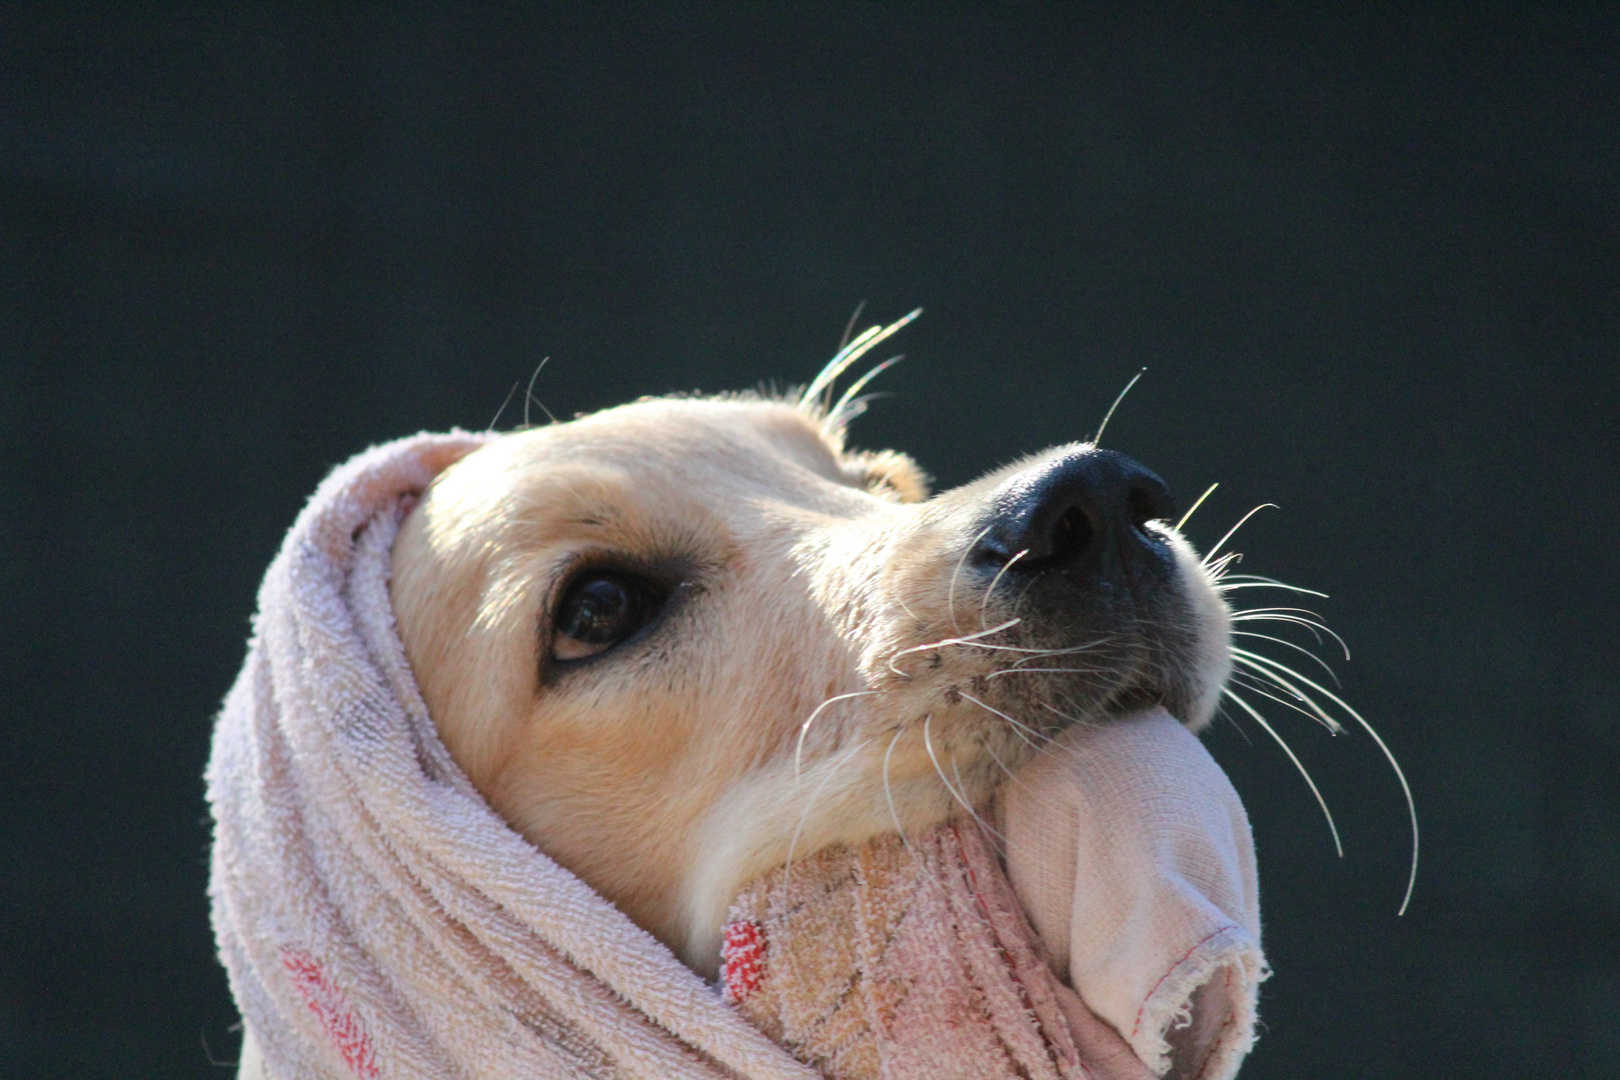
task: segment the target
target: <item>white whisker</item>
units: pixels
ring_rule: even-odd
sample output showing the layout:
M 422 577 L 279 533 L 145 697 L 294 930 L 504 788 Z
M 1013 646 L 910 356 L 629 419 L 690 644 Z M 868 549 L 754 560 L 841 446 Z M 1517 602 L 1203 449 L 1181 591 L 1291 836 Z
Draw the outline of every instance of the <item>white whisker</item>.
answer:
M 1318 717 L 1301 704 L 1307 700 L 1273 683 L 1265 683 L 1258 681 L 1246 671 L 1242 673 L 1234 672 L 1231 678 L 1234 683 L 1259 694 L 1287 708 L 1299 713 L 1314 723 L 1320 722 Z M 1295 699 L 1291 701 L 1281 694 L 1286 694 Z M 1330 734 L 1336 735 L 1342 732 L 1330 730 Z
M 1064 648 L 1059 648 L 1036 650 L 1028 650 L 1035 654 L 1016 661 L 1011 666 L 1016 668 L 1025 664 L 1058 656 L 1069 655 L 1092 651 L 1104 645 L 1112 639 L 1112 634 L 1090 642 Z
M 1242 725 L 1238 722 L 1237 718 L 1231 715 L 1223 704 L 1219 706 L 1219 711 L 1221 716 L 1226 719 L 1233 729 L 1237 731 L 1247 745 L 1251 748 L 1254 746 L 1254 742 Z
M 995 752 L 989 742 L 985 742 L 982 747 L 997 765 L 1010 782 L 1015 784 L 1027 791 L 1036 791 L 1022 780 L 1011 770 L 1007 766 Z
M 874 324 L 841 347 L 801 394 L 801 406 L 813 405 L 823 395 L 843 372 L 867 349 L 875 336 L 882 332 L 882 327 Z
M 1044 749 L 1037 745 L 1030 737 L 1038 738 L 1048 743 L 1052 741 L 1050 737 L 1038 732 L 1007 714 L 968 694 L 959 691 L 961 697 L 993 714 L 1011 725 L 1015 733 L 1033 750 L 1040 752 Z
M 839 769 L 829 764 L 825 775 L 812 792 L 804 807 L 791 839 L 786 860 L 786 875 L 790 880 L 796 847 L 804 826 L 816 800 L 833 777 L 837 775 Z M 845 754 L 846 761 L 853 761 L 857 753 L 865 746 L 869 739 L 862 739 L 852 746 Z
M 529 407 L 531 403 L 538 404 L 553 425 L 557 423 L 557 419 L 542 401 L 533 395 L 533 387 L 539 375 L 549 361 L 549 356 L 541 360 L 532 374 L 525 391 L 524 412 L 524 427 L 528 428 L 530 424 Z
M 1095 446 L 1100 445 L 1102 436 L 1113 414 L 1129 392 L 1145 373 L 1147 369 L 1143 367 L 1127 383 L 1108 410 L 1099 426 L 1095 435 L 1090 441 Z
M 1260 511 L 1266 508 L 1279 508 L 1277 504 L 1263 503 L 1253 508 L 1240 519 L 1204 556 L 1202 562 L 1207 566 L 1215 555 L 1247 521 Z
M 1230 616 L 1230 621 L 1234 623 L 1255 622 L 1274 622 L 1305 627 L 1312 635 L 1318 645 L 1325 644 L 1321 632 L 1326 629 L 1324 624 L 1303 617 L 1271 614 L 1249 614 L 1239 612 Z
M 930 732 L 932 713 L 925 716 L 923 728 L 924 746 L 942 783 L 954 798 L 980 826 L 993 835 L 1001 836 L 984 822 L 974 810 L 963 794 L 956 789 L 945 775 L 932 746 Z
M 833 407 L 828 416 L 828 422 L 836 426 L 842 426 L 860 414 L 867 399 L 857 397 L 860 391 L 879 375 L 904 359 L 904 355 L 898 355 L 876 365 L 853 383 L 844 393 Z
M 1231 650 L 1234 663 L 1296 698 L 1309 712 L 1311 716 L 1334 734 L 1342 733 L 1343 725 L 1330 714 L 1312 697 L 1291 681 L 1289 677 L 1295 677 L 1307 682 L 1290 668 L 1248 651 L 1233 646 Z M 1274 665 L 1277 670 L 1265 665 Z M 1264 665 L 1256 661 L 1265 661 Z
M 1292 613 L 1307 617 L 1313 620 L 1319 620 L 1323 617 L 1313 610 L 1294 606 L 1271 606 L 1267 607 L 1245 608 L 1234 612 L 1235 616 L 1276 613 Z M 1314 624 L 1325 629 L 1322 623 L 1318 621 Z
M 846 426 L 864 414 L 867 410 L 869 403 L 892 396 L 887 392 L 876 392 L 862 395 L 850 401 L 838 417 L 839 426 Z M 895 360 L 904 359 L 900 355 Z
M 959 647 L 974 648 L 998 652 L 1028 653 L 1033 654 L 1018 662 L 1022 663 L 1032 659 L 1038 659 L 1053 655 L 1060 655 L 1084 650 L 1083 648 L 1065 649 L 1052 649 L 995 644 L 970 640 L 971 636 L 947 639 L 921 647 L 925 651 L 940 647 Z M 914 647 L 904 652 L 917 651 Z M 1012 620 L 1016 623 L 1021 620 Z
M 1195 512 L 1219 486 L 1219 482 L 1211 484 L 1183 515 L 1177 522 L 1175 527 L 1179 532 Z
M 1345 641 L 1313 612 L 1295 608 L 1273 608 L 1269 609 L 1245 609 L 1232 614 L 1232 622 L 1273 621 L 1303 626 L 1311 630 L 1318 643 L 1322 643 L 1322 633 L 1332 638 L 1340 647 L 1346 661 L 1350 661 L 1350 651 Z M 1289 614 L 1296 611 L 1303 614 Z
M 976 813 L 970 810 L 970 813 L 984 830 L 1001 842 L 999 853 L 1004 857 L 1006 853 L 1006 837 L 991 827 Z M 952 772 L 956 779 L 957 788 L 965 792 L 965 783 L 960 775 L 959 764 L 956 756 L 951 754 Z
M 1029 553 L 1027 548 L 1013 555 L 998 571 L 984 595 L 981 604 L 981 626 L 985 626 L 987 622 L 987 606 L 993 594 L 1003 575 L 1020 559 Z
M 1112 670 L 1108 668 L 1078 667 L 1050 668 L 1034 668 L 1010 667 L 985 675 L 986 680 L 1012 674 L 1040 674 L 1044 673 L 1059 674 L 1105 674 Z
M 854 331 L 854 327 L 864 310 L 867 303 L 864 299 L 858 302 L 847 323 L 839 342 L 838 351 L 842 351 L 848 345 Z
M 909 606 L 905 601 L 903 596 L 896 594 L 893 598 L 912 620 L 920 626 L 926 627 L 926 621 L 920 618 Z
M 922 309 L 918 308 L 886 327 L 873 326 L 856 337 L 840 350 L 815 378 L 802 394 L 800 400 L 800 408 L 807 408 L 825 396 L 830 397 L 832 384 L 858 359 L 877 345 L 900 330 L 921 315 Z
M 947 606 L 955 634 L 961 635 L 962 631 L 957 620 L 954 604 L 954 599 L 958 577 L 968 556 L 994 527 L 993 523 L 984 528 L 974 539 L 970 544 L 966 545 L 957 561 L 948 585 Z
M 836 695 L 825 700 L 815 708 L 809 716 L 801 725 L 794 756 L 794 775 L 796 784 L 800 774 L 803 746 L 811 725 L 823 710 L 834 703 L 858 697 L 875 695 L 879 691 L 867 690 Z
M 485 430 L 485 434 L 493 433 L 494 430 L 504 412 L 505 409 L 515 394 L 519 385 L 521 385 L 521 380 L 516 380 L 514 384 L 493 418 Z
M 1395 779 L 1401 781 L 1401 792 L 1406 798 L 1406 811 L 1413 825 L 1413 864 L 1406 882 L 1406 896 L 1402 897 L 1399 915 L 1405 915 L 1417 885 L 1417 801 L 1413 797 L 1413 790 L 1406 780 L 1406 772 L 1379 733 L 1362 715 L 1331 690 L 1268 657 L 1242 649 L 1233 649 L 1234 660 L 1240 654 L 1250 660 L 1249 669 L 1254 670 L 1254 661 L 1271 668 L 1274 682 L 1284 682 L 1277 674 L 1278 670 L 1312 688 L 1341 709 L 1372 738 L 1395 773 Z
M 899 739 L 906 732 L 903 725 L 896 729 L 895 737 L 890 741 L 885 753 L 882 769 L 882 777 L 885 795 L 897 833 L 901 837 L 903 844 L 909 851 L 912 847 L 901 823 L 897 811 L 893 796 L 889 777 L 890 761 L 894 749 Z
M 1014 618 L 996 626 L 975 633 L 940 640 L 898 650 L 889 657 L 887 664 L 892 673 L 903 676 L 906 674 L 893 665 L 896 660 L 906 655 L 935 650 L 951 646 L 968 646 L 1011 651 L 1035 651 L 1013 646 L 996 646 L 979 644 L 976 639 L 992 635 L 1003 631 L 1019 624 L 1022 619 Z
M 1081 718 L 1070 715 L 1045 702 L 1041 702 L 1042 706 L 1066 722 L 1073 724 L 1080 724 L 1084 722 Z
M 1321 598 L 1329 598 L 1329 594 L 1315 590 L 1291 585 L 1277 580 L 1259 575 L 1243 574 L 1224 575 L 1221 583 L 1217 584 L 1216 588 L 1221 591 L 1230 591 L 1243 588 L 1259 588 L 1263 587 L 1276 588 Z
M 1245 700 L 1229 689 L 1223 688 L 1222 694 L 1230 699 L 1251 716 L 1278 744 L 1302 776 L 1326 818 L 1337 854 L 1341 859 L 1344 853 L 1339 834 L 1330 811 L 1320 791 L 1305 767 L 1279 733 Z
M 1322 667 L 1338 686 L 1342 689 L 1342 683 L 1330 665 L 1302 646 L 1282 638 L 1251 631 L 1232 630 L 1233 636 L 1242 636 L 1270 641 L 1294 650 L 1306 656 Z

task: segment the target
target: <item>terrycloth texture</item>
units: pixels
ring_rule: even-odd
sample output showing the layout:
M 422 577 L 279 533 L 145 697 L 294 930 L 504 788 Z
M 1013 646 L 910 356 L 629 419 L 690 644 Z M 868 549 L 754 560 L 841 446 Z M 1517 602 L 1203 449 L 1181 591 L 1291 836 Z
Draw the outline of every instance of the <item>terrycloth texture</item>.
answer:
M 836 1080 L 991 1080 L 1173 1076 L 1180 1080 L 1223 1080 L 1234 1075 L 1253 1040 L 1256 989 L 1263 976 L 1252 843 L 1245 814 L 1225 777 L 1196 739 L 1160 709 L 1107 725 L 1067 732 L 1053 751 L 1035 759 L 1003 793 L 1011 888 L 994 853 L 973 824 L 951 823 L 907 844 L 892 836 L 857 849 L 833 848 L 751 884 L 735 903 L 726 932 L 724 979 L 728 998 L 767 1033 Z M 1020 898 L 1053 955 L 1050 963 L 1020 909 Z M 1080 998 L 1059 979 L 1072 971 Z
M 1138 1080 L 1150 1075 L 1101 1015 L 1150 1063 L 1163 1059 L 1162 1030 L 1230 940 L 1235 989 L 1193 1015 L 1214 1017 L 1215 1046 L 1199 1076 L 1226 1077 L 1248 1043 L 1259 958 L 1238 946 L 1255 940 L 1252 861 L 1236 860 L 1242 938 L 1211 937 L 1178 964 L 1159 964 L 1176 920 L 1132 916 L 1177 908 L 1169 894 L 1221 896 L 1222 880 L 1184 871 L 1184 855 L 1220 842 L 1174 832 L 1188 821 L 1206 828 L 1200 794 L 1175 810 L 1195 772 L 1153 777 L 1165 764 L 1150 739 L 1092 775 L 1035 772 L 1024 784 L 1056 790 L 1026 822 L 1010 802 L 1014 881 L 1034 861 L 1057 859 L 1057 877 L 1036 879 L 1035 923 L 1054 941 L 1050 913 L 1096 909 L 1116 917 L 1117 930 L 1072 935 L 1071 962 L 1091 1010 L 1055 978 L 995 858 L 976 833 L 952 824 L 914 840 L 915 853 L 893 837 L 854 852 L 835 848 L 746 890 L 726 944 L 731 1005 L 581 881 L 536 850 L 493 813 L 451 760 L 426 713 L 395 630 L 387 590 L 391 543 L 408 508 L 438 472 L 482 443 L 479 435 L 419 436 L 371 450 L 331 474 L 298 519 L 264 581 L 250 654 L 220 716 L 207 778 L 216 823 L 211 890 L 216 938 L 246 1025 L 243 1074 L 273 1080 L 316 1078 L 728 1078 L 811 1080 L 815 1075 L 927 1080 L 1009 1077 Z M 1112 844 L 1147 844 L 1147 870 L 1110 848 Z M 1118 879 L 1115 893 L 1086 891 L 1098 871 Z M 1109 933 L 1148 935 L 1108 951 Z M 1143 800 L 1144 822 L 1133 832 L 1128 811 Z M 1120 1000 L 1145 1018 L 1134 1030 Z
M 893 835 L 855 849 L 831 848 L 749 885 L 734 904 L 725 934 L 723 980 L 727 998 L 766 1033 L 835 1080 L 1057 1080 L 1061 1078 L 1148 1077 L 1126 1050 L 1126 1072 L 1105 1072 L 1083 1066 L 1107 1055 L 1110 1046 L 1087 1044 L 1091 1030 L 1071 1031 L 1067 1013 L 1084 1007 L 1053 977 L 993 853 L 973 823 L 949 823 L 907 843 Z
M 1156 1075 L 1213 1080 L 1232 1076 L 1253 1043 L 1258 985 L 1268 973 L 1260 948 L 1258 890 L 1252 838 L 1247 816 L 1228 779 L 1198 740 L 1163 710 L 1154 709 L 1101 726 L 1064 732 L 1052 752 L 1036 757 L 1002 793 L 1008 874 L 1060 977 L 1068 978 L 1092 1012 L 1114 1026 Z
M 411 501 L 440 470 L 481 443 L 477 435 L 418 436 L 371 450 L 329 476 L 300 516 L 264 581 L 250 655 L 219 719 L 207 780 L 216 823 L 211 891 L 217 942 L 264 1074 L 273 1080 L 340 1078 L 751 1078 L 807 1080 L 815 1075 L 751 1026 L 658 942 L 505 825 L 467 783 L 437 737 L 410 674 L 394 626 L 386 587 L 391 540 Z

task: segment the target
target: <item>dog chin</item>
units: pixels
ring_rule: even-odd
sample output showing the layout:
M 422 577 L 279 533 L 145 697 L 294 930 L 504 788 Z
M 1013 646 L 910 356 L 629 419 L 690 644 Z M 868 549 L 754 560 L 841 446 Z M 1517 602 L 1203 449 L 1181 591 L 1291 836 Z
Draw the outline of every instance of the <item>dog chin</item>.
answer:
M 747 883 L 777 868 L 833 845 L 857 846 L 896 829 L 907 836 L 944 821 L 958 808 L 951 794 L 933 774 L 891 779 L 885 786 L 880 758 L 874 763 L 861 754 L 844 754 L 796 767 L 792 761 L 779 762 L 738 781 L 714 805 L 697 830 L 696 858 L 684 886 L 682 902 L 688 930 L 685 942 L 676 950 L 684 963 L 709 979 L 718 971 L 721 932 L 731 903 Z M 809 814 L 805 800 L 813 800 Z

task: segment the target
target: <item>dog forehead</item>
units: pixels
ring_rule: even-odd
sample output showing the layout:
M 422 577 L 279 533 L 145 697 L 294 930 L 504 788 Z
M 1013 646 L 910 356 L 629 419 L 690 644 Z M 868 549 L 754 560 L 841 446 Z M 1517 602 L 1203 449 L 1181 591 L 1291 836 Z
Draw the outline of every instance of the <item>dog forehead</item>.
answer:
M 810 415 L 790 402 L 748 397 L 719 398 L 652 398 L 591 414 L 548 430 L 568 452 L 630 460 L 631 464 L 662 458 L 663 465 L 714 464 L 746 469 L 750 464 L 793 463 L 836 479 L 842 476 L 837 463 L 843 447 Z
M 568 488 L 579 493 L 594 489 L 598 497 L 635 501 L 679 495 L 735 497 L 774 493 L 787 495 L 819 479 L 845 488 L 852 485 L 851 476 L 844 470 L 839 443 L 804 412 L 787 402 L 749 399 L 649 399 L 508 437 L 505 456 L 534 496 L 548 498 L 542 489 Z
M 732 516 L 753 517 L 762 504 L 779 503 L 825 512 L 848 512 L 850 501 L 870 501 L 844 469 L 837 437 L 824 431 L 816 419 L 788 402 L 758 399 L 663 399 L 644 400 L 561 423 L 505 435 L 454 465 L 433 486 L 426 509 L 432 532 L 440 542 L 471 541 L 508 526 L 545 534 L 675 518 L 695 525 L 694 514 L 715 524 Z

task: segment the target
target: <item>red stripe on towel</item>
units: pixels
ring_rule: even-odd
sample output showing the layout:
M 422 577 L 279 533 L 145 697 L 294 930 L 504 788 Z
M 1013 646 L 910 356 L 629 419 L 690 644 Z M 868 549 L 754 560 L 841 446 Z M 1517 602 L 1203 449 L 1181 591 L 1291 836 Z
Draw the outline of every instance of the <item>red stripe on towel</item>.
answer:
M 368 1036 L 341 989 L 329 979 L 313 956 L 304 950 L 289 947 L 282 950 L 282 963 L 310 1010 L 314 1013 L 349 1068 L 362 1080 L 376 1080 L 379 1074 L 373 1049 Z
M 1146 1006 L 1166 980 L 1184 963 L 1209 941 L 1220 934 L 1230 930 L 1239 929 L 1235 924 L 1228 924 L 1220 927 L 1207 935 L 1194 945 L 1163 974 L 1146 996 L 1138 1010 L 1131 1033 L 1132 1038 L 1140 1033 Z
M 722 948 L 724 994 L 726 1001 L 740 1003 L 759 986 L 764 979 L 766 943 L 763 927 L 750 921 L 732 922 L 725 927 Z

